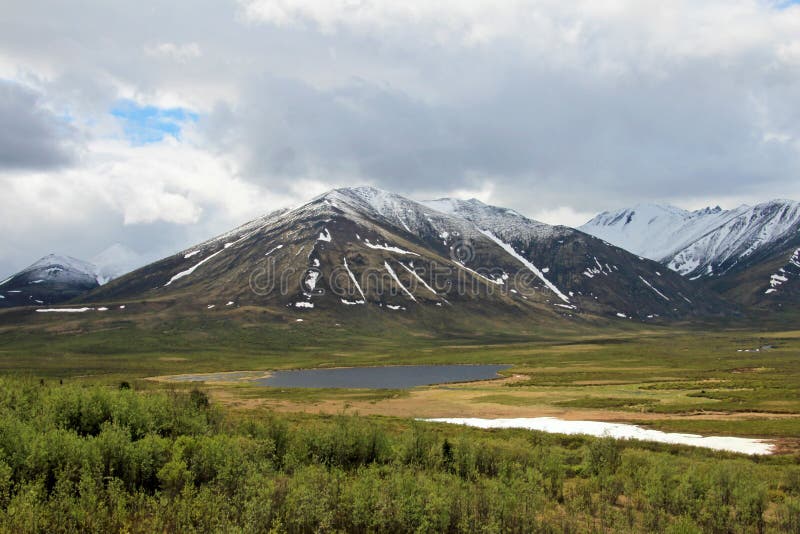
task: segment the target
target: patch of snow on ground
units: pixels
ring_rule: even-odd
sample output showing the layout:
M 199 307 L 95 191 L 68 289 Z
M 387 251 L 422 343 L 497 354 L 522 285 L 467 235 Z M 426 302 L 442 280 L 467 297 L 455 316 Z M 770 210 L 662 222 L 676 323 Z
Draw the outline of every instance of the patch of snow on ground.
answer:
M 484 280 L 489 283 L 497 285 L 503 285 L 503 280 L 494 280 L 487 277 L 470 268 L 466 267 L 463 263 L 456 261 L 456 264 L 463 269 Z
M 539 278 L 552 291 L 567 304 L 571 304 L 569 298 L 563 293 L 548 279 L 544 275 L 537 267 L 514 250 L 512 246 L 505 243 L 488 231 L 480 230 L 483 234 L 496 243 L 519 261 Z
M 7 278 L 1 282 L 0 281 L 0 286 L 4 285 L 5 284 L 11 280 L 14 276 L 13 274 L 12 276 Z
M 627 318 L 627 315 L 623 313 L 617 312 L 616 315 L 617 317 L 622 318 Z
M 198 249 L 199 250 L 192 251 L 184 255 L 184 259 L 187 259 L 192 257 L 200 253 L 202 251 Z
M 321 241 L 329 242 L 333 239 L 327 228 L 325 228 L 319 235 L 320 236 L 316 240 Z
M 80 308 L 60 308 L 40 309 L 35 310 L 40 313 L 81 313 L 94 310 L 94 308 L 86 307 Z
M 398 305 L 395 305 L 387 304 L 386 307 L 392 310 L 406 310 L 406 308 Z
M 106 307 L 100 307 L 96 309 L 98 310 L 96 311 L 108 311 L 108 308 Z
M 226 304 L 226 306 L 230 306 L 234 305 L 234 301 L 228 301 Z
M 400 247 L 391 246 L 385 243 L 383 245 L 370 243 L 368 239 L 364 239 L 364 244 L 368 247 L 374 249 L 384 250 L 401 254 L 408 254 L 416 256 L 419 256 L 419 254 L 399 248 Z
M 402 290 L 411 300 L 416 302 L 416 299 L 413 294 L 410 293 L 400 281 L 395 272 L 389 264 L 385 260 L 384 265 L 387 271 L 397 284 Z
M 321 272 L 314 270 L 309 270 L 306 275 L 306 277 L 304 280 L 304 285 L 312 294 L 315 289 L 316 285 L 319 279 Z
M 295 302 L 294 305 L 297 308 L 314 308 L 314 304 L 310 302 L 305 302 L 299 301 L 301 302 Z
M 207 309 L 212 309 L 216 306 L 213 304 L 211 304 L 207 306 Z
M 35 280 L 28 283 L 30 284 L 39 284 L 45 281 L 40 279 L 39 280 Z
M 723 436 L 702 436 L 693 434 L 669 433 L 648 429 L 633 425 L 592 421 L 569 421 L 551 417 L 532 418 L 489 419 L 471 418 L 447 418 L 427 419 L 425 421 L 458 424 L 481 428 L 520 428 L 567 435 L 582 434 L 598 437 L 612 437 L 618 439 L 634 439 L 661 443 L 680 444 L 753 455 L 764 455 L 773 453 L 773 444 L 766 440 Z
M 358 300 L 352 301 L 345 299 L 341 298 L 343 299 L 340 299 L 343 304 L 348 305 L 361 305 L 365 304 L 365 300 Z
M 195 270 L 208 261 L 225 250 L 226 249 L 222 249 L 204 259 L 190 268 L 184 271 L 178 273 L 171 278 L 165 285 L 165 287 L 168 286 L 175 281 L 187 276 L 191 275 Z
M 638 276 L 643 283 L 645 284 L 656 293 L 663 298 L 668 301 L 670 301 L 670 299 L 641 276 Z
M 415 271 L 404 264 L 400 263 L 401 266 L 413 276 L 427 289 L 436 296 L 439 297 L 435 290 L 428 285 Z
M 282 248 L 283 248 L 283 244 L 281 244 L 274 247 L 267 252 L 266 251 L 265 256 L 269 255 L 273 252 Z
M 353 272 L 349 268 L 346 258 L 343 258 L 343 263 L 346 270 L 349 276 L 362 298 L 361 301 L 363 304 L 365 301 L 365 296 Z

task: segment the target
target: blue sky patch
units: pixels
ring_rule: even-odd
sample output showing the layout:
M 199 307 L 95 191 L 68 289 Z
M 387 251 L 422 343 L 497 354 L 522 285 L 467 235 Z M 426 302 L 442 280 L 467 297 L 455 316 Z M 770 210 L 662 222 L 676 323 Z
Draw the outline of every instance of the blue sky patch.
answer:
M 142 106 L 132 100 L 119 100 L 110 111 L 111 115 L 122 121 L 125 136 L 132 144 L 139 145 L 158 142 L 168 135 L 180 140 L 180 134 L 184 124 L 188 122 L 197 122 L 198 114 L 183 108 L 161 108 L 153 106 Z

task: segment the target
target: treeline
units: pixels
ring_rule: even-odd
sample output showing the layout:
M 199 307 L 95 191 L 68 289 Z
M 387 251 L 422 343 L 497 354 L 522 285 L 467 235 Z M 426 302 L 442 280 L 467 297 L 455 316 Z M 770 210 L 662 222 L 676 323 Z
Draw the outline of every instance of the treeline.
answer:
M 214 405 L 202 391 L 137 391 L 127 388 L 49 384 L 0 378 L 0 531 L 7 532 L 487 532 L 641 532 L 701 533 L 800 532 L 800 468 L 790 459 L 761 461 L 703 452 L 623 444 L 609 439 L 567 438 L 525 431 L 482 432 L 474 429 L 351 416 L 287 419 L 270 413 L 260 418 L 235 416 Z

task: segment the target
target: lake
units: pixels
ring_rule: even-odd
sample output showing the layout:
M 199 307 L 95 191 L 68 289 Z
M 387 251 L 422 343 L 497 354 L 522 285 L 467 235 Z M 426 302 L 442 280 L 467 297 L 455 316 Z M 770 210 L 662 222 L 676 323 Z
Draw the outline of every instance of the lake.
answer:
M 465 382 L 500 378 L 499 371 L 509 368 L 511 365 L 410 365 L 400 366 L 364 367 L 275 371 L 268 377 L 255 380 L 260 385 L 274 387 L 299 388 L 355 388 L 378 389 L 404 389 L 420 386 L 446 383 Z

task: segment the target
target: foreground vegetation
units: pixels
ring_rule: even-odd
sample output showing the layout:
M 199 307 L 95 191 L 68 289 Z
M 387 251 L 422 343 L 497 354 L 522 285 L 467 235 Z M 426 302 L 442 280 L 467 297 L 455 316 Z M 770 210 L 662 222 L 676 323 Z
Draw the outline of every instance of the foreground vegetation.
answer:
M 488 431 L 381 417 L 276 415 L 269 412 L 233 413 L 212 403 L 204 392 L 194 389 L 131 389 L 128 383 L 111 386 L 0 378 L 0 530 L 11 532 L 123 531 L 134 532 L 601 532 L 797 532 L 800 528 L 800 465 L 795 457 L 748 458 L 679 447 L 549 435 L 518 430 Z

